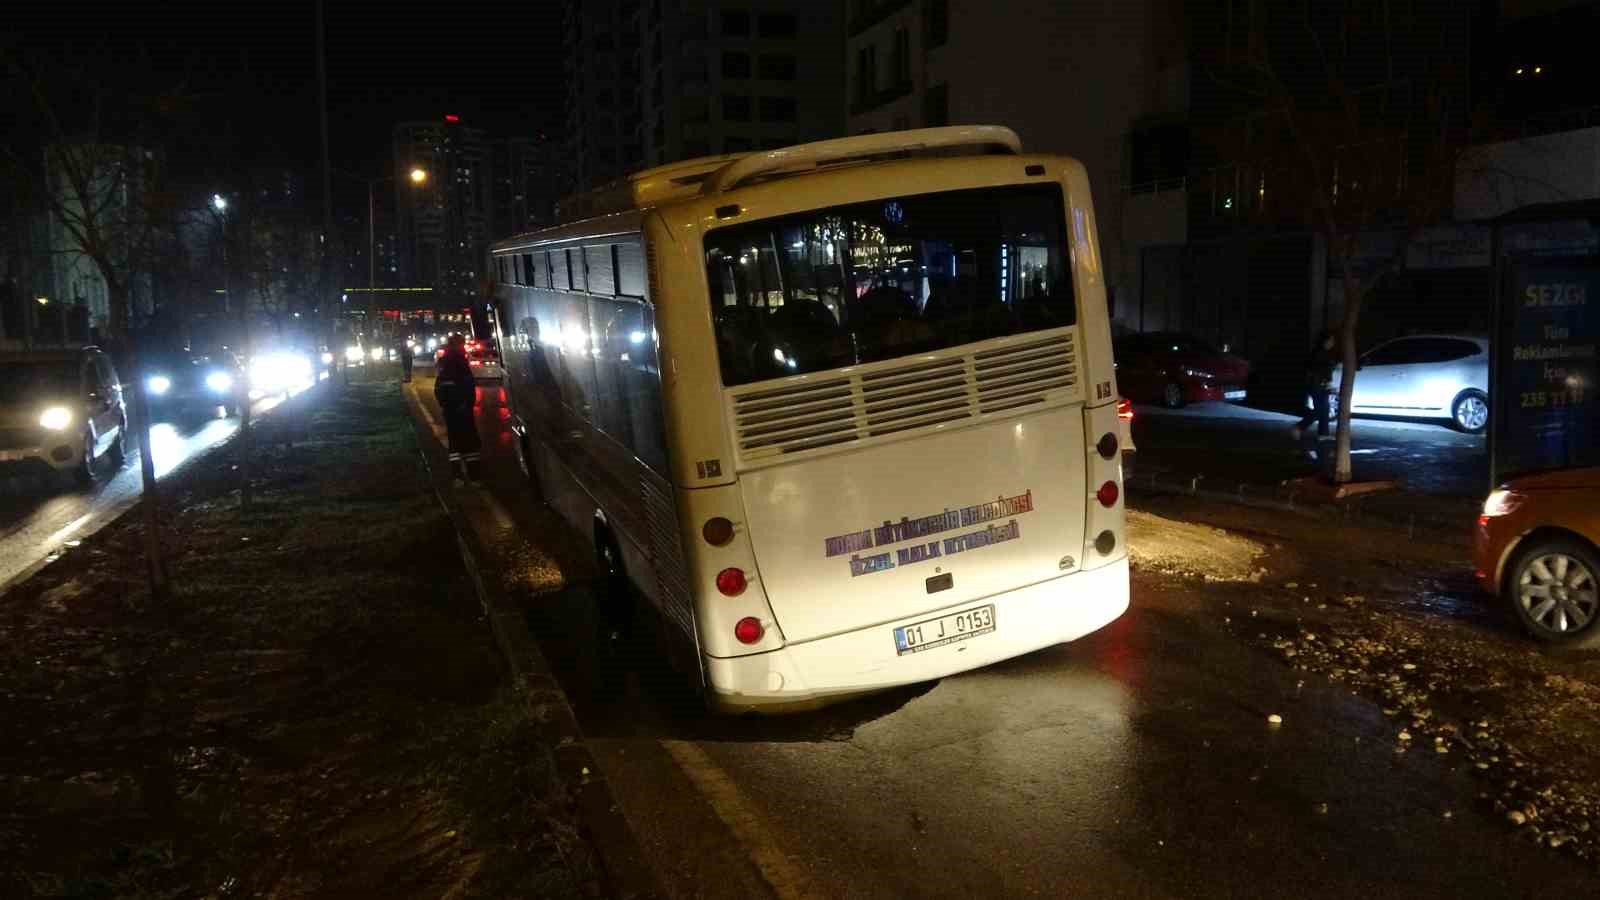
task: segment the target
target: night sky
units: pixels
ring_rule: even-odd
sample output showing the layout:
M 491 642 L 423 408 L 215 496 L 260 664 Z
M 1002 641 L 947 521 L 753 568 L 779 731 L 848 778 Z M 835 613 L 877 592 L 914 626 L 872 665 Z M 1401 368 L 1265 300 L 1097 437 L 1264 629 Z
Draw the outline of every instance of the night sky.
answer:
M 28 3 L 7 11 L 10 49 L 46 53 L 64 60 L 81 59 L 112 77 L 144 68 L 173 83 L 187 71 L 189 90 L 197 99 L 192 118 L 203 135 L 191 143 L 204 165 L 282 166 L 302 171 L 311 189 L 317 185 L 318 137 L 315 68 L 315 3 L 309 0 L 266 3 L 59 5 L 59 12 Z M 559 3 L 543 0 L 513 5 L 468 1 L 416 6 L 326 1 L 331 157 L 335 168 L 371 175 L 389 174 L 390 127 L 398 121 L 438 118 L 450 113 L 501 136 L 529 135 L 558 126 L 561 113 Z M 364 204 L 364 188 L 335 180 L 336 212 L 347 211 L 351 200 Z M 148 64 L 137 61 L 141 51 L 148 51 Z

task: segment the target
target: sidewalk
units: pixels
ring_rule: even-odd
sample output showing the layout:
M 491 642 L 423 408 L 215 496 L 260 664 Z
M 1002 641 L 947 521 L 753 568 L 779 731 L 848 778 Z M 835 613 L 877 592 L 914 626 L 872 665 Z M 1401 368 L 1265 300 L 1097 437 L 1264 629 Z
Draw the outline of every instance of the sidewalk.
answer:
M 1304 452 L 1308 444 L 1298 444 L 1288 435 L 1293 416 L 1230 404 L 1203 404 L 1178 410 L 1137 407 L 1133 434 L 1139 450 L 1127 488 L 1136 499 L 1140 494 L 1192 495 L 1352 521 L 1371 520 L 1408 529 L 1425 528 L 1464 533 L 1477 513 L 1487 486 L 1487 464 L 1481 437 L 1461 434 L 1436 424 L 1362 419 L 1354 421 L 1353 469 L 1357 480 L 1396 480 L 1397 488 L 1332 503 L 1318 503 L 1300 480 L 1328 471 L 1332 460 L 1311 461 Z M 1333 444 L 1327 441 L 1322 447 L 1331 458 Z
M 397 385 L 358 381 L 346 388 L 323 387 L 295 398 L 290 411 L 305 427 L 279 432 L 295 443 L 259 445 L 253 464 L 255 502 L 248 512 L 238 508 L 235 444 L 163 482 L 174 597 L 165 605 L 151 603 L 143 583 L 138 516 L 127 515 L 0 598 L 0 715 L 8 736 L 0 752 L 0 896 L 572 896 L 598 893 L 594 866 L 559 780 L 554 755 L 526 714 L 500 659 L 446 515 L 430 491 Z

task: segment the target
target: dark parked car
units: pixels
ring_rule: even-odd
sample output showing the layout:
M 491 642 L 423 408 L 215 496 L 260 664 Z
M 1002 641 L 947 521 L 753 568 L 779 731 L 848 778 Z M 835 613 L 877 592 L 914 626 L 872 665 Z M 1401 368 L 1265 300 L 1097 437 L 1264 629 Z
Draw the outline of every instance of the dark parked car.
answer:
M 235 415 L 244 399 L 247 386 L 243 369 L 236 356 L 227 351 L 205 354 L 181 350 L 151 355 L 141 361 L 142 380 L 152 417 L 182 412 L 213 412 L 220 406 L 230 415 Z
M 1122 394 L 1135 402 L 1158 403 L 1175 409 L 1189 403 L 1208 401 L 1242 401 L 1246 399 L 1250 365 L 1247 360 L 1216 349 L 1200 339 L 1181 333 L 1154 332 L 1123 337 L 1114 341 L 1117 382 Z

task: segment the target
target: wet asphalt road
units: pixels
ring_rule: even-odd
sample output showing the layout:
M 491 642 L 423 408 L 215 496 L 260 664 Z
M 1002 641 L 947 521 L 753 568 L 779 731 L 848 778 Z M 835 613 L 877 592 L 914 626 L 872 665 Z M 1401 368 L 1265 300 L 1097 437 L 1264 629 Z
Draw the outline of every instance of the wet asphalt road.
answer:
M 1312 443 L 1309 439 L 1297 444 L 1288 432 L 1296 417 L 1233 404 L 1204 402 L 1173 411 L 1152 405 L 1136 405 L 1132 435 L 1138 448 L 1140 473 L 1152 468 L 1189 476 L 1200 475 L 1216 483 L 1266 484 L 1315 473 L 1319 464 L 1305 456 Z M 1488 491 L 1488 467 L 1485 437 L 1461 433 L 1443 424 L 1426 421 L 1358 417 L 1352 420 L 1352 466 L 1356 479 L 1399 479 L 1407 489 L 1423 493 L 1481 497 Z M 1331 457 L 1331 442 L 1322 446 Z
M 97 467 L 99 478 L 87 488 L 77 487 L 66 474 L 50 477 L 23 476 L 0 479 L 0 590 L 106 524 L 137 501 L 143 486 L 138 463 L 139 437 L 136 428 L 130 427 L 127 462 L 115 470 L 108 459 L 102 459 Z M 219 409 L 164 415 L 150 427 L 155 470 L 158 480 L 232 437 L 239 427 L 239 417 L 224 417 Z M 255 400 L 252 416 L 268 415 L 284 398 L 276 396 Z
M 993 667 L 796 716 L 764 720 L 705 717 L 676 677 L 655 661 L 649 633 L 638 634 L 620 657 L 597 650 L 593 592 L 581 587 L 548 596 L 526 610 L 527 620 L 570 696 L 592 750 L 670 895 L 682 897 L 957 897 L 988 896 L 1182 897 L 1496 897 L 1538 894 L 1588 896 L 1594 877 L 1580 864 L 1509 839 L 1504 828 L 1475 804 L 1477 782 L 1424 754 L 1395 754 L 1390 723 L 1377 708 L 1251 649 L 1199 611 L 1197 591 L 1249 591 L 1248 587 L 1206 586 L 1135 572 L 1131 612 L 1099 634 Z M 498 391 L 488 390 L 482 407 L 488 484 L 498 522 L 478 523 L 485 530 L 531 522 L 533 505 L 503 434 Z

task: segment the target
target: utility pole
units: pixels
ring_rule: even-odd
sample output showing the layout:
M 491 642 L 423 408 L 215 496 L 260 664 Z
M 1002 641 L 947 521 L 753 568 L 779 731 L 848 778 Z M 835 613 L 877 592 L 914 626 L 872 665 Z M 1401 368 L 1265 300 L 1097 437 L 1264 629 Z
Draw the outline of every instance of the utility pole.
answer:
M 331 192 L 332 177 L 329 149 L 329 137 L 327 107 L 326 45 L 324 0 L 317 0 L 315 10 L 316 14 L 315 33 L 321 168 L 323 225 L 320 243 L 319 301 L 330 307 L 330 318 L 340 314 L 339 304 L 331 302 L 329 254 L 329 245 L 332 229 Z M 341 353 L 336 353 L 336 364 L 347 365 Z
M 241 507 L 248 509 L 252 501 L 251 468 L 250 462 L 253 451 L 253 432 L 251 421 L 250 373 L 255 367 L 251 352 L 250 317 L 247 291 L 246 299 L 238 307 L 240 323 L 241 351 L 245 360 L 243 399 L 239 405 L 241 450 L 239 468 L 241 479 Z M 225 310 L 231 306 L 231 284 L 228 270 L 227 201 L 221 194 L 213 194 L 212 205 L 217 216 L 222 237 L 222 254 Z

